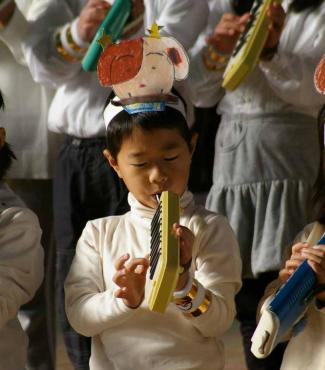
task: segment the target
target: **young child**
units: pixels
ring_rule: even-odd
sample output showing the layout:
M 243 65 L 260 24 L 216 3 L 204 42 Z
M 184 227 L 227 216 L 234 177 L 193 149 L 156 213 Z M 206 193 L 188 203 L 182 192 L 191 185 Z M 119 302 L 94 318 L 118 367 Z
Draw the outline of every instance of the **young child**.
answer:
M 5 141 L 5 129 L 0 127 L 0 262 L 0 369 L 21 370 L 26 366 L 28 340 L 17 319 L 18 310 L 22 305 L 31 300 L 42 281 L 43 275 L 43 251 L 40 243 L 41 231 L 36 215 L 24 206 L 22 202 L 9 188 L 3 180 L 4 175 L 9 168 L 14 155 L 9 146 Z M 0 108 L 3 108 L 3 99 L 0 92 Z
M 122 216 L 112 216 L 88 222 L 78 243 L 75 256 L 65 284 L 66 302 L 66 311 L 72 327 L 83 335 L 92 337 L 91 370 L 111 368 L 127 370 L 196 369 L 222 369 L 224 365 L 223 347 L 219 338 L 231 324 L 235 315 L 234 296 L 240 287 L 241 262 L 236 240 L 227 220 L 223 217 L 194 204 L 193 196 L 187 189 L 190 163 L 196 142 L 188 126 L 182 101 L 170 93 L 174 78 L 184 79 L 188 70 L 188 63 L 185 52 L 175 39 L 157 36 L 122 42 L 108 47 L 100 58 L 98 69 L 101 82 L 106 84 L 113 83 L 113 91 L 119 91 L 119 98 L 115 97 L 109 104 L 104 113 L 107 130 L 107 149 L 104 153 L 109 163 L 124 181 L 129 191 L 128 199 L 131 210 Z M 163 315 L 149 310 L 147 298 L 150 289 L 147 274 L 150 249 L 150 224 L 157 207 L 156 195 L 167 189 L 179 195 L 181 208 L 180 224 L 174 225 L 174 233 L 180 238 L 180 264 L 185 268 L 179 278 L 174 296 L 178 303 L 171 302 Z M 193 288 L 196 292 L 192 301 L 188 296 Z M 189 298 L 190 305 L 182 304 Z
M 325 369 L 325 354 L 324 350 L 325 342 L 325 251 L 325 245 L 315 245 L 325 231 L 325 189 L 323 159 L 324 153 L 324 135 L 325 113 L 325 105 L 320 112 L 319 117 L 321 156 L 320 173 L 318 181 L 318 189 L 316 206 L 318 210 L 318 215 L 315 222 L 306 226 L 297 236 L 289 253 L 289 256 L 285 263 L 284 267 L 279 273 L 279 279 L 271 284 L 267 289 L 266 296 L 273 292 L 290 277 L 303 260 L 307 259 L 309 264 L 317 275 L 318 287 L 324 290 L 315 295 L 314 299 L 309 306 L 305 315 L 305 325 L 302 331 L 295 336 L 291 337 L 284 354 L 281 370 L 321 370 Z M 325 58 L 323 58 L 316 70 L 315 79 L 316 87 L 321 93 L 325 94 Z

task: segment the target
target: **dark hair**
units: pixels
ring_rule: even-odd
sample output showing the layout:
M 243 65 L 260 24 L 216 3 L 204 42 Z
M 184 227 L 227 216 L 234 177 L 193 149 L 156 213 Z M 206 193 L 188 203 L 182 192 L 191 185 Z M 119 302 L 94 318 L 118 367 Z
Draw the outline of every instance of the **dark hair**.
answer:
M 290 5 L 289 7 L 289 11 L 292 11 L 298 13 L 305 10 L 309 8 L 316 8 L 324 1 L 322 0 L 293 0 Z
M 2 180 L 11 166 L 12 162 L 13 159 L 17 159 L 15 155 L 11 149 L 10 145 L 7 143 L 6 142 L 2 148 L 1 147 L 0 154 L 0 180 Z
M 309 8 L 316 8 L 324 1 L 322 0 L 293 0 L 290 5 L 289 7 L 289 11 L 295 12 L 297 13 L 305 10 Z M 255 0 L 233 0 L 232 5 L 234 10 L 236 14 L 241 15 L 250 11 L 251 8 L 254 1 Z
M 4 110 L 4 101 L 0 90 L 0 109 L 3 110 Z
M 106 131 L 107 147 L 113 157 L 116 158 L 121 148 L 124 139 L 130 137 L 135 127 L 141 128 L 143 130 L 148 131 L 156 129 L 164 129 L 177 130 L 186 142 L 190 150 L 192 149 L 191 142 L 192 135 L 185 118 L 178 110 L 167 106 L 164 111 L 154 112 L 146 112 L 131 114 L 129 114 L 124 110 L 115 116 L 108 126 Z
M 324 135 L 325 113 L 325 103 L 320 110 L 318 116 L 318 129 L 319 137 L 320 157 L 319 170 L 318 177 L 316 181 L 314 186 L 314 190 L 312 200 L 312 205 L 313 203 L 312 209 L 316 220 L 325 225 L 325 171 L 324 164 Z
M 234 11 L 237 15 L 242 15 L 250 11 L 251 8 L 253 4 L 254 0 L 233 0 L 232 4 Z
M 16 157 L 11 149 L 9 144 L 5 143 L 3 147 L 0 150 L 0 180 L 2 180 L 9 169 L 12 163 L 12 159 L 16 159 Z M 5 104 L 4 106 L 4 101 L 0 90 L 0 109 L 4 111 Z

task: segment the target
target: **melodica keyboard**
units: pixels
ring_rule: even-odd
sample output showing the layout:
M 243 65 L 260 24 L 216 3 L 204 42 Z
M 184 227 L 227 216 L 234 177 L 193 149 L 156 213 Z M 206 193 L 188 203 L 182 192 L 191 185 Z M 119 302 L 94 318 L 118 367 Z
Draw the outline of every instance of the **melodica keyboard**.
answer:
M 223 76 L 223 87 L 228 90 L 235 90 L 238 86 L 256 65 L 258 61 L 268 35 L 268 28 L 270 21 L 266 14 L 269 7 L 274 0 L 255 0 L 252 6 L 249 19 L 243 32 L 240 36 L 236 44 Z M 277 2 L 281 2 L 281 0 L 276 0 Z
M 178 237 L 173 232 L 173 223 L 179 223 L 179 214 L 180 210 L 179 201 L 179 197 L 175 194 L 169 191 L 165 191 L 161 194 L 157 210 L 151 222 L 151 240 L 150 263 L 149 276 L 152 281 L 151 286 L 150 294 L 148 302 L 150 310 L 162 313 L 165 311 L 172 298 L 173 293 L 176 287 L 181 270 L 179 257 L 180 253 L 179 242 Z

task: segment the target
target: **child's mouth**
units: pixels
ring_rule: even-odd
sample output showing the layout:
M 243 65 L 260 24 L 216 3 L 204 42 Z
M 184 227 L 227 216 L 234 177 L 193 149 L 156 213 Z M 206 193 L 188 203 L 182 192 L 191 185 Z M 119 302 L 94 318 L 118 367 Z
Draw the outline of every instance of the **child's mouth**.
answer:
M 161 193 L 161 192 L 153 194 L 151 196 L 156 203 L 159 204 Z

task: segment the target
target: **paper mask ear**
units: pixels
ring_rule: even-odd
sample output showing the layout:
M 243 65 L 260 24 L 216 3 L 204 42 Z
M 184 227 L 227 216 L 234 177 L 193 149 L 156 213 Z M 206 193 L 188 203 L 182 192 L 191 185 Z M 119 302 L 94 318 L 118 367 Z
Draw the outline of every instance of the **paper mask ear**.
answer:
M 140 37 L 139 39 L 123 41 L 117 44 L 111 44 L 102 53 L 98 62 L 97 71 L 99 80 L 102 86 L 109 86 L 127 81 L 133 78 L 139 71 L 141 67 L 143 56 L 143 41 Z
M 166 46 L 167 47 L 166 52 L 171 62 L 173 63 L 175 72 L 175 80 L 179 81 L 184 80 L 187 76 L 189 72 L 189 59 L 187 53 L 183 47 L 175 38 L 171 37 L 161 37 L 161 39 Z
M 324 94 L 325 94 L 325 56 L 324 54 L 321 60 L 318 64 L 315 71 L 314 78 L 314 83 L 316 88 L 319 93 Z

